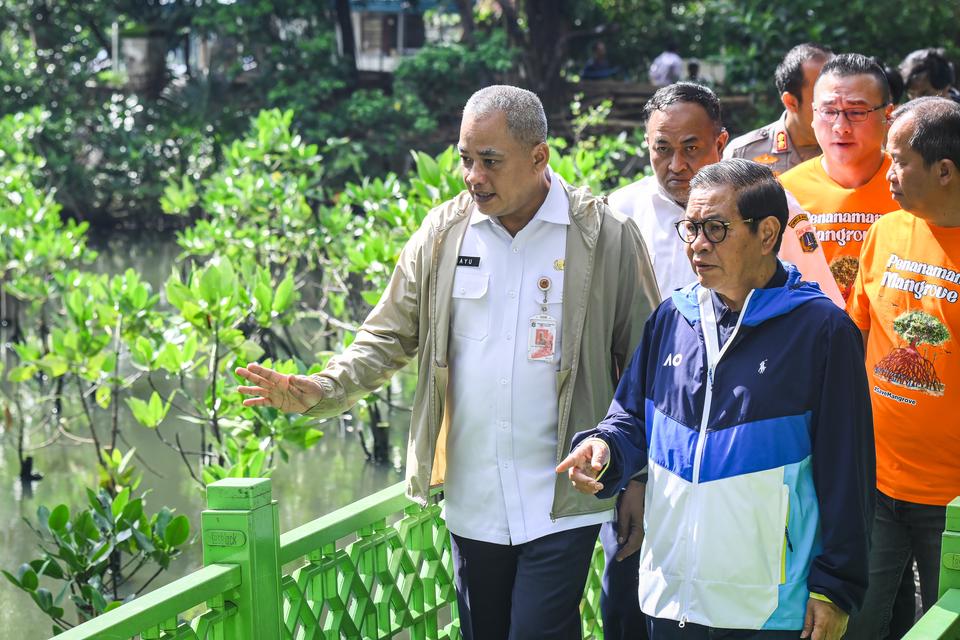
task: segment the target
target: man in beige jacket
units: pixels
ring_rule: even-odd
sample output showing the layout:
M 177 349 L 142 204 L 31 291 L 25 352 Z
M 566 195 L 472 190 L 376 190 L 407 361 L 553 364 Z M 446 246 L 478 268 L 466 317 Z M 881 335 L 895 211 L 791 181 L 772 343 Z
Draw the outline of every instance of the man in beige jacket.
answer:
M 465 639 L 580 638 L 579 604 L 599 525 L 612 517 L 613 502 L 580 495 L 552 469 L 567 454 L 573 433 L 603 418 L 621 372 L 639 341 L 643 323 L 658 303 L 658 289 L 645 248 L 634 223 L 611 211 L 604 200 L 565 184 L 549 167 L 546 118 L 540 100 L 527 90 L 495 85 L 478 91 L 465 105 L 458 146 L 466 191 L 435 208 L 403 249 L 387 289 L 349 347 L 316 376 L 286 376 L 252 363 L 236 372 L 253 385 L 240 387 L 248 406 L 266 405 L 319 417 L 335 416 L 381 385 L 410 360 L 417 358 L 418 376 L 407 454 L 407 494 L 425 504 L 431 486 L 444 483 L 446 520 L 451 536 L 461 626 Z

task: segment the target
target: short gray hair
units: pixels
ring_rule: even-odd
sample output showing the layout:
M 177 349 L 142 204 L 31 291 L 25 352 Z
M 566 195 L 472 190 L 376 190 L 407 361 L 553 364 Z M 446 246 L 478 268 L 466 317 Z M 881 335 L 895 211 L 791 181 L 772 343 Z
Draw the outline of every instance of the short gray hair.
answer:
M 519 142 L 530 147 L 546 142 L 547 134 L 547 120 L 543 106 L 537 95 L 527 90 L 508 85 L 492 85 L 479 90 L 470 97 L 463 110 L 464 117 L 471 115 L 480 119 L 501 111 L 505 114 L 508 132 Z
M 789 215 L 788 205 L 784 189 L 772 172 L 770 168 L 756 162 L 740 158 L 732 158 L 708 165 L 700 169 L 690 181 L 690 190 L 705 189 L 730 186 L 736 195 L 736 203 L 741 219 L 754 221 L 747 225 L 755 234 L 760 220 L 771 216 L 776 218 L 781 226 L 774 250 L 779 251 Z

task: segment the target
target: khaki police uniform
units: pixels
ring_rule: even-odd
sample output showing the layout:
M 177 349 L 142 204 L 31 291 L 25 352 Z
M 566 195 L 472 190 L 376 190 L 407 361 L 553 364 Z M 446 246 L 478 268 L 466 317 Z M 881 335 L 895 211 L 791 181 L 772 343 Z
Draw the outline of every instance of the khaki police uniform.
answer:
M 779 175 L 806 160 L 819 154 L 819 146 L 797 147 L 792 144 L 785 125 L 786 111 L 778 120 L 765 126 L 738 137 L 730 142 L 725 149 L 723 155 L 724 159 L 741 158 L 754 161 L 769 167 L 775 175 Z

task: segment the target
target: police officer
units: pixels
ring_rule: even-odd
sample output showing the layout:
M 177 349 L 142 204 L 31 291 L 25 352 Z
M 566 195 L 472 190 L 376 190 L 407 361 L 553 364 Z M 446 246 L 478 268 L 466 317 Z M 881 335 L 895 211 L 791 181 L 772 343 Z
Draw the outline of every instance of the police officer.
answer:
M 819 154 L 820 150 L 812 128 L 812 89 L 823 65 L 832 55 L 828 49 L 812 43 L 803 43 L 791 49 L 776 69 L 775 80 L 785 111 L 778 120 L 735 139 L 727 145 L 723 157 L 748 159 L 768 166 L 777 176 L 796 165 Z

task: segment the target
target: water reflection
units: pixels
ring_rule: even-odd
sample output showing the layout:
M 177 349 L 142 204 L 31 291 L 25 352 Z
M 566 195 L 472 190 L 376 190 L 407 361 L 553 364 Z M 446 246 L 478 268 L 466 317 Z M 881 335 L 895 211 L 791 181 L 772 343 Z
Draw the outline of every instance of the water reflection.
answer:
M 367 462 L 353 421 L 329 420 L 319 426 L 326 434 L 309 452 L 292 448 L 289 463 L 280 462 L 272 477 L 274 497 L 279 500 L 281 531 L 286 531 L 403 479 L 401 470 L 409 421 L 408 411 L 390 411 L 390 465 L 375 465 Z M 36 556 L 36 539 L 22 518 L 35 521 L 38 505 L 54 506 L 61 503 L 76 507 L 86 504 L 85 488 L 95 486 L 92 447 L 61 438 L 53 444 L 28 453 L 36 458 L 36 471 L 43 474 L 43 480 L 35 484 L 32 497 L 19 483 L 15 433 L 0 433 L 0 567 L 14 573 L 18 564 Z M 160 442 L 155 432 L 137 424 L 124 406 L 121 411 L 123 438 L 135 448 L 154 472 L 145 471 L 141 488 L 149 491 L 146 499 L 148 512 L 153 513 L 165 505 L 189 516 L 194 534 L 198 532 L 200 511 L 204 508 L 204 498 L 198 485 L 189 477 L 178 454 Z M 172 236 L 134 237 L 114 233 L 109 239 L 91 237 L 91 246 L 101 252 L 95 270 L 112 274 L 133 267 L 159 292 L 180 254 Z M 0 629 L 15 630 L 19 640 L 43 639 L 51 636 L 51 623 L 24 593 L 0 578 Z M 193 543 L 168 571 L 150 585 L 151 590 L 202 566 L 200 542 Z M 170 441 L 179 433 L 187 449 L 197 447 L 197 425 L 172 419 L 164 424 L 164 436 Z M 411 374 L 403 374 L 403 384 L 394 385 L 397 394 L 412 387 Z M 147 382 L 139 381 L 133 392 L 143 397 Z M 0 327 L 0 343 L 10 339 Z M 146 568 L 140 580 L 145 580 L 153 571 Z M 302 334 L 300 344 L 308 344 Z M 68 621 L 76 618 L 68 612 Z

